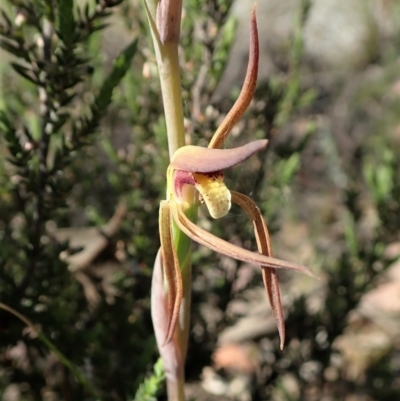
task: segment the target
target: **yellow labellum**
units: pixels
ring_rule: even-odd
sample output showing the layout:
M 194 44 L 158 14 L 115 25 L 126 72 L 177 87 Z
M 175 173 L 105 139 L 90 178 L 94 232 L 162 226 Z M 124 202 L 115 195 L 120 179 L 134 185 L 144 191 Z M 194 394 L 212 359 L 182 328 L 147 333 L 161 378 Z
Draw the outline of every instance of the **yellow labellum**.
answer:
M 193 177 L 196 183 L 195 185 L 206 205 L 211 216 L 216 219 L 220 218 L 226 215 L 230 209 L 231 205 L 231 193 L 223 181 L 223 174 L 221 173 L 204 174 L 200 173 L 193 173 Z

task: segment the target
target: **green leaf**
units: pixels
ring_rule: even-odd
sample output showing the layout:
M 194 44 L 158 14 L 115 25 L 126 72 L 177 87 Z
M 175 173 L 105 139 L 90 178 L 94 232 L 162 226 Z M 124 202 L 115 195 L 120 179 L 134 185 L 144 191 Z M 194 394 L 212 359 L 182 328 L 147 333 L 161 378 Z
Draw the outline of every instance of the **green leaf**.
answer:
M 280 166 L 280 179 L 283 186 L 289 184 L 293 177 L 297 172 L 299 170 L 300 164 L 300 157 L 299 153 L 294 153 L 286 160 L 284 160 Z
M 3 10 L 1 10 L 1 15 L 6 24 L 7 28 L 7 29 L 11 29 L 13 25 L 11 20 L 8 16 L 6 12 Z
M 296 19 L 290 62 L 289 77 L 286 88 L 278 109 L 278 113 L 275 118 L 274 124 L 278 127 L 282 127 L 288 122 L 294 109 L 298 104 L 301 99 L 300 70 L 300 66 L 302 59 L 304 47 L 304 28 L 309 12 L 311 4 L 310 0 L 301 0 L 299 14 Z M 307 97 L 303 101 L 311 101 Z
M 0 47 L 19 58 L 24 58 L 22 59 L 28 60 L 29 58 L 28 52 L 23 48 L 12 42 L 8 40 L 2 39 L 0 41 Z
M 31 69 L 21 65 L 17 63 L 11 62 L 10 64 L 15 71 L 23 77 L 31 82 L 36 85 L 40 85 L 39 81 L 37 79 L 33 74 L 34 74 L 32 70 Z
M 376 170 L 376 187 L 379 199 L 383 199 L 387 198 L 390 194 L 392 190 L 393 186 L 393 171 L 391 166 L 385 165 L 380 165 Z
M 165 377 L 162 359 L 160 357 L 154 366 L 154 373 L 141 384 L 135 396 L 134 401 L 156 401 L 157 399 L 156 397 L 162 386 L 164 381 Z
M 75 29 L 75 22 L 73 12 L 73 0 L 58 0 L 57 15 L 57 28 L 59 32 L 61 38 L 67 46 L 72 43 Z
M 387 200 L 392 192 L 395 185 L 395 168 L 393 164 L 394 156 L 393 152 L 389 149 L 385 149 L 381 151 L 379 164 L 371 160 L 366 162 L 363 169 L 365 179 L 375 199 L 375 202 L 378 204 Z
M 126 74 L 130 67 L 132 59 L 136 53 L 137 49 L 138 40 L 136 38 L 132 43 L 125 48 L 122 52 L 115 60 L 113 64 L 113 68 L 109 76 L 105 80 L 95 100 L 95 104 L 99 112 L 102 113 L 107 107 L 111 102 L 114 89 L 116 88 Z
M 344 214 L 344 233 L 345 239 L 348 249 L 352 256 L 356 257 L 358 253 L 358 243 L 357 239 L 356 232 L 354 217 L 350 212 Z

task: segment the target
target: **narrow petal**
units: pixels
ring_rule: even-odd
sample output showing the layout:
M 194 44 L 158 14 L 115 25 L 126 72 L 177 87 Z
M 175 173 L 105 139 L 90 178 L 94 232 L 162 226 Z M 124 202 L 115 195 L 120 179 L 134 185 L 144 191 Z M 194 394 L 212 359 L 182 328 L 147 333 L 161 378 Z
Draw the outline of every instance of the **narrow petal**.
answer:
M 208 146 L 210 148 L 221 148 L 228 134 L 244 113 L 249 105 L 255 91 L 258 72 L 259 50 L 258 32 L 257 28 L 256 13 L 256 6 L 254 6 L 251 18 L 251 32 L 250 41 L 249 60 L 245 80 L 240 95 L 231 109 L 213 136 Z
M 174 154 L 170 164 L 170 168 L 189 172 L 202 173 L 209 173 L 223 170 L 240 163 L 247 159 L 255 153 L 263 149 L 267 146 L 268 140 L 257 140 L 248 143 L 240 147 L 229 149 L 213 149 L 189 145 L 179 148 Z
M 168 285 L 168 326 L 165 341 L 166 344 L 170 342 L 172 338 L 179 317 L 179 313 L 183 295 L 182 280 L 178 258 L 173 244 L 172 233 L 172 225 L 169 201 L 162 201 L 160 205 L 159 223 L 161 246 L 161 251 L 163 263 L 163 272 Z
M 246 196 L 235 191 L 231 191 L 232 201 L 244 210 L 253 224 L 256 235 L 256 239 L 259 252 L 267 256 L 273 256 L 268 229 L 259 209 L 256 205 L 253 200 Z M 263 281 L 274 316 L 277 325 L 280 338 L 280 348 L 283 349 L 285 338 L 285 327 L 278 280 L 276 269 L 273 269 L 261 264 Z
M 172 202 L 171 207 L 172 215 L 179 228 L 189 237 L 196 242 L 207 247 L 212 250 L 238 260 L 259 265 L 265 265 L 266 267 L 288 269 L 297 271 L 316 277 L 314 273 L 306 267 L 289 262 L 284 261 L 260 254 L 256 252 L 253 252 L 232 244 L 202 229 L 187 218 L 182 208 L 182 206 Z

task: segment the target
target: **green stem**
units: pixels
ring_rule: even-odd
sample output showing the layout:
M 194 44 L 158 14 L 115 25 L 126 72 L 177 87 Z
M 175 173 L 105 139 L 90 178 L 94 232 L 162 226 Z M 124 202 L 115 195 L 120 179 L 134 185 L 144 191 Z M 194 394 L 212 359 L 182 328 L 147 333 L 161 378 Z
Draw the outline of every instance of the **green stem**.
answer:
M 144 0 L 155 50 L 160 78 L 166 124 L 170 160 L 178 148 L 185 146 L 185 137 L 180 75 L 178 52 L 178 41 L 170 41 L 163 43 L 160 38 L 156 23 L 156 13 L 158 0 Z M 174 380 L 167 378 L 168 401 L 185 401 L 184 388 L 184 363 L 186 359 L 190 320 L 191 286 L 191 241 L 174 224 L 174 245 L 178 255 L 182 273 L 183 287 L 183 297 L 179 321 L 175 333 L 176 343 L 180 351 L 182 364 L 176 373 Z M 184 200 L 193 206 L 194 198 L 194 189 L 185 191 Z M 196 219 L 197 213 L 197 207 L 190 207 L 189 212 L 189 218 Z
M 174 43 L 168 43 L 163 46 L 163 51 L 158 59 L 158 64 L 163 100 L 167 131 L 169 151 L 170 159 L 177 149 L 185 145 L 185 141 L 183 119 L 183 111 L 181 93 L 181 87 L 179 71 L 178 52 L 178 46 Z
M 167 395 L 168 401 L 185 401 L 184 386 L 184 376 L 183 374 L 178 376 L 176 381 L 175 382 L 169 381 L 167 378 Z
M 170 159 L 177 149 L 185 145 L 184 125 L 179 64 L 178 53 L 178 42 L 172 42 L 162 43 L 156 25 L 156 14 L 157 0 L 146 0 L 145 4 L 157 60 L 161 86 L 166 124 Z

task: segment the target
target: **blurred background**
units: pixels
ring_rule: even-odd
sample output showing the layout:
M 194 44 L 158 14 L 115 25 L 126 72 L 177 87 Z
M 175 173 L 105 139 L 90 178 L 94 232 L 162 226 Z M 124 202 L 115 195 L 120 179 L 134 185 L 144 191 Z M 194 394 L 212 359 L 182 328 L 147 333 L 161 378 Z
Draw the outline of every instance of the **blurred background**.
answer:
M 226 186 L 255 198 L 268 223 L 276 257 L 306 265 L 319 275 L 320 281 L 288 271 L 280 276 L 287 331 L 285 350 L 279 351 L 279 340 L 258 267 L 238 262 L 193 245 L 192 327 L 186 368 L 188 400 L 356 401 L 392 401 L 400 398 L 400 3 L 396 0 L 299 1 L 259 0 L 257 10 L 260 40 L 260 70 L 256 95 L 244 118 L 235 126 L 225 146 L 234 147 L 254 139 L 269 138 L 267 150 L 226 173 Z M 38 338 L 37 333 L 9 312 L 0 309 L 0 401 L 165 400 L 161 369 L 152 367 L 158 357 L 150 316 L 150 287 L 153 262 L 158 248 L 158 205 L 165 196 L 165 173 L 169 162 L 157 67 L 141 0 L 109 1 L 0 0 L 0 178 L 0 301 L 27 317 L 57 348 L 52 350 Z M 184 0 L 181 40 L 182 85 L 187 142 L 204 147 L 238 95 L 247 65 L 250 17 L 253 0 Z M 217 235 L 246 248 L 256 249 L 251 225 L 235 207 L 222 221 L 213 221 L 202 207 L 198 224 Z M 79 382 L 74 368 L 85 378 Z

